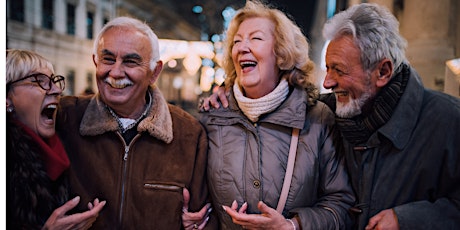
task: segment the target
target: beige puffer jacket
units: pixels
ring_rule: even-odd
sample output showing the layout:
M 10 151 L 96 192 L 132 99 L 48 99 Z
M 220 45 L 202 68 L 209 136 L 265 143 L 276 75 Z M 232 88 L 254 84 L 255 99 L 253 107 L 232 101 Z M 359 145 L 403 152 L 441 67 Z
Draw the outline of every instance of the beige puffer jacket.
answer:
M 257 206 L 258 201 L 262 201 L 276 210 L 283 183 L 290 145 L 292 128 L 301 128 L 292 182 L 283 215 L 288 218 L 296 213 L 300 218 L 303 229 L 345 229 L 349 226 L 350 221 L 347 211 L 354 202 L 354 196 L 342 161 L 337 158 L 334 143 L 334 114 L 325 104 L 319 102 L 314 106 L 307 106 L 307 94 L 305 90 L 295 88 L 291 91 L 287 98 L 275 111 L 261 116 L 258 122 L 254 123 L 250 122 L 239 109 L 231 91 L 229 102 L 229 107 L 202 113 L 201 121 L 207 130 L 209 140 L 208 165 L 208 180 L 215 209 L 219 215 L 222 229 L 240 229 L 240 226 L 234 225 L 231 219 L 220 206 L 225 205 L 230 206 L 235 199 L 240 207 L 244 202 L 248 202 L 248 208 L 247 213 L 259 213 Z

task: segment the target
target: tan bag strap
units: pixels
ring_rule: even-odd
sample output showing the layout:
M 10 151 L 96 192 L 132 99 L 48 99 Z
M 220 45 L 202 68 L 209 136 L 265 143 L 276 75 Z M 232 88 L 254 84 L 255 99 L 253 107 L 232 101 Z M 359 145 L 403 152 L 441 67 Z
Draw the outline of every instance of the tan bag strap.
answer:
M 281 193 L 279 201 L 276 210 L 281 214 L 282 214 L 287 198 L 292 178 L 294 166 L 296 155 L 297 146 L 299 133 L 299 129 L 293 127 L 288 160 L 287 167 L 286 169 L 285 176 Z

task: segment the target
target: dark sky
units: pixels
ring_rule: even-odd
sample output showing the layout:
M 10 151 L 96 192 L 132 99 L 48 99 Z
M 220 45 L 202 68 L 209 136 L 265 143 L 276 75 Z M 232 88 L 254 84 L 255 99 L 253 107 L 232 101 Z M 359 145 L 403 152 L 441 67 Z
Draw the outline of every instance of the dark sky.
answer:
M 314 11 L 316 7 L 316 0 L 273 0 L 269 1 L 279 6 L 277 8 L 289 14 L 294 18 L 298 25 L 302 28 L 304 33 L 308 36 L 308 33 L 311 28 L 312 23 L 314 15 Z
M 191 10 L 194 5 L 199 5 L 203 7 L 203 14 L 205 14 L 206 25 L 208 34 L 219 34 L 223 32 L 222 24 L 223 20 L 221 12 L 225 7 L 230 6 L 236 9 L 238 9 L 242 7 L 246 1 L 244 0 L 190 0 L 192 1 L 175 0 L 178 4 L 171 4 L 170 7 L 176 8 L 176 10 L 188 21 L 198 27 L 200 22 L 199 23 L 198 15 L 194 14 Z M 312 24 L 316 2 L 318 0 L 264 0 L 267 2 L 291 16 L 302 29 L 307 36 Z

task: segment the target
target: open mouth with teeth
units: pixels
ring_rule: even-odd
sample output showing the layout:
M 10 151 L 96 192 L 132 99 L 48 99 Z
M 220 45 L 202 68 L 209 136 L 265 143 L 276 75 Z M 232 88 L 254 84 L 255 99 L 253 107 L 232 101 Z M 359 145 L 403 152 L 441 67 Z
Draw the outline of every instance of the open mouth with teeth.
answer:
M 240 62 L 240 65 L 243 70 L 248 70 L 250 68 L 254 68 L 257 64 L 257 62 L 253 61 L 242 61 L 244 62 Z
M 133 84 L 113 84 L 109 83 L 110 86 L 117 89 L 122 89 L 127 87 Z
M 44 119 L 47 120 L 54 120 L 54 116 L 56 112 L 57 108 L 57 105 L 55 104 L 51 104 L 47 106 L 42 110 L 42 117 L 46 118 Z
M 113 88 L 120 89 L 126 88 L 127 87 L 133 85 L 133 84 L 130 80 L 126 79 L 115 80 L 112 78 L 106 78 L 105 81 L 107 83 Z
M 334 93 L 338 96 L 346 96 L 344 97 L 348 96 L 348 92 L 344 91 L 337 91 Z

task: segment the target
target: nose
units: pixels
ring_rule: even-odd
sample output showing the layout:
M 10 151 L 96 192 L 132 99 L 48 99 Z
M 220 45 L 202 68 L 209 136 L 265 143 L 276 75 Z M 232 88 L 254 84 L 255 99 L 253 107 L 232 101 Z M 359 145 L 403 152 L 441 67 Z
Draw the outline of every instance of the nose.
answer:
M 62 94 L 63 90 L 56 84 L 55 83 L 51 83 L 51 87 L 47 92 L 47 94 L 52 95 L 52 94 L 56 94 L 58 95 Z
M 117 59 L 117 60 L 111 67 L 109 71 L 109 75 L 112 77 L 116 78 L 117 77 L 125 77 L 125 73 L 124 68 L 122 61 Z
M 326 89 L 330 89 L 333 88 L 337 86 L 337 82 L 330 72 L 328 70 L 327 72 L 323 83 L 323 87 Z
M 250 51 L 249 46 L 249 42 L 246 40 L 242 40 L 241 42 L 237 44 L 237 48 L 236 46 L 238 52 L 248 52 Z

